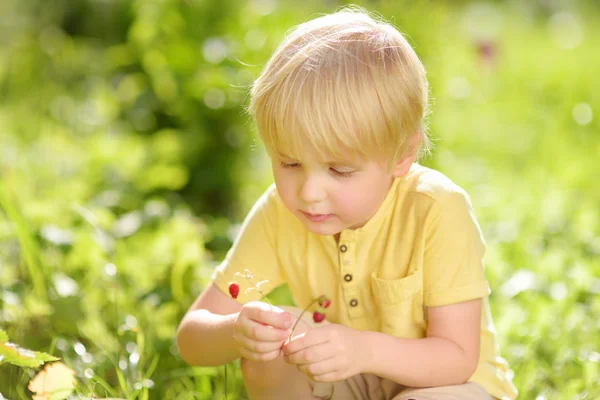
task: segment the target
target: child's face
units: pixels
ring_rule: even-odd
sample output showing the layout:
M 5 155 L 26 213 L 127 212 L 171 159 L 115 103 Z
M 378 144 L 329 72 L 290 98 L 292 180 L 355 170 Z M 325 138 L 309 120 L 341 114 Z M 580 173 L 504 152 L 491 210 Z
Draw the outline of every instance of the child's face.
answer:
M 375 161 L 360 161 L 325 162 L 309 154 L 298 160 L 284 156 L 272 158 L 274 177 L 278 192 L 284 204 L 304 225 L 311 232 L 323 235 L 334 235 L 345 229 L 355 229 L 363 226 L 376 212 L 386 195 L 393 181 L 393 173 Z

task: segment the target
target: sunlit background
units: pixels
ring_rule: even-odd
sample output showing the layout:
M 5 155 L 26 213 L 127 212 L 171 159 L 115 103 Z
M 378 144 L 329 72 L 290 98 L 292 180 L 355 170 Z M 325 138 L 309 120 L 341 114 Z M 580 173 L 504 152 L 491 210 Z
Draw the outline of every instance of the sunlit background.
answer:
M 0 325 L 12 342 L 29 349 L 54 354 L 76 372 L 78 395 L 135 399 L 224 399 L 246 398 L 237 362 L 220 368 L 190 368 L 178 356 L 174 340 L 177 322 L 208 281 L 215 265 L 222 258 L 250 206 L 271 181 L 269 164 L 245 109 L 250 84 L 289 28 L 321 13 L 331 12 L 345 3 L 340 1 L 226 0 L 0 0 Z M 600 3 L 592 0 L 471 1 L 373 1 L 355 2 L 393 22 L 407 36 L 428 70 L 432 100 L 429 127 L 436 149 L 422 164 L 439 169 L 468 191 L 488 243 L 487 275 L 493 291 L 490 300 L 504 357 L 510 362 L 522 399 L 600 399 L 600 111 Z M 31 399 L 27 386 L 37 369 L 12 366 L 0 358 L 0 399 Z M 290 301 L 285 289 L 274 295 L 280 301 Z

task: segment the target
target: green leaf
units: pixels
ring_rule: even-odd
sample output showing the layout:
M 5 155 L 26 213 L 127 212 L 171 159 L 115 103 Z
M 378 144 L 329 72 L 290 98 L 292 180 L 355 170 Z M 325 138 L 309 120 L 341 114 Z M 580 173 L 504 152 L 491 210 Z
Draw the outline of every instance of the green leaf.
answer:
M 154 356 L 149 368 L 146 371 L 143 378 L 148 379 L 151 377 L 155 370 L 158 365 L 158 362 L 160 358 L 160 355 L 157 354 Z
M 104 379 L 97 375 L 92 375 L 91 380 L 96 382 L 105 389 L 107 393 L 111 396 L 115 397 L 116 395 L 116 391 L 111 388 L 111 387 Z
M 15 225 L 17 236 L 26 265 L 28 269 L 27 271 L 32 282 L 34 290 L 39 299 L 47 301 L 47 290 L 44 275 L 44 269 L 41 263 L 40 250 L 32 232 L 18 209 L 10 191 L 6 184 L 0 181 L 0 209 L 3 209 L 7 216 Z
M 126 396 L 129 391 L 125 378 L 119 368 L 115 369 L 117 376 L 121 389 Z
M 5 341 L 0 340 L 0 363 L 7 362 L 17 366 L 35 368 L 43 364 L 48 361 L 55 361 L 60 359 L 41 352 L 37 352 L 20 347 L 18 345 Z M 6 334 L 2 332 L 6 338 L 7 340 Z
M 7 342 L 8 340 L 8 336 L 5 331 L 0 329 L 0 344 L 3 344 Z

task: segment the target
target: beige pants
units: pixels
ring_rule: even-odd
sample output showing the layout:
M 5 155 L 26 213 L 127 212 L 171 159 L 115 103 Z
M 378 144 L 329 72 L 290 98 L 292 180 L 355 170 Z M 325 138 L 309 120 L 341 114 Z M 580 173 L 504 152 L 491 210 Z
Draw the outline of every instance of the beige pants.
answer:
M 388 380 L 369 374 L 361 374 L 339 382 L 327 383 L 311 382 L 313 396 L 322 399 L 345 400 L 492 400 L 491 396 L 479 385 L 475 383 L 470 383 L 459 385 L 425 388 L 415 388 L 405 387 Z
M 494 399 L 477 383 L 470 383 L 459 385 L 425 388 L 416 388 L 406 387 L 389 380 L 370 374 L 360 374 L 345 380 L 333 383 L 323 383 L 310 380 L 309 383 L 312 389 L 312 396 L 321 399 L 344 400 L 490 400 Z M 317 325 L 313 321 L 310 313 L 305 313 L 302 320 L 312 327 L 321 326 L 327 323 L 327 320 Z M 302 311 L 296 308 L 283 306 L 284 310 L 297 317 Z

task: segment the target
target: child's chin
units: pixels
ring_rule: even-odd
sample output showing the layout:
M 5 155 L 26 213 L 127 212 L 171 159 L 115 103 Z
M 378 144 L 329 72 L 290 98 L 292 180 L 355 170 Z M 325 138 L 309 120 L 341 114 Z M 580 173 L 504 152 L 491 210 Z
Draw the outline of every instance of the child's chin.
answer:
M 334 235 L 340 232 L 340 229 L 332 224 L 330 225 L 325 224 L 321 223 L 317 223 L 305 222 L 304 225 L 311 233 L 322 235 Z

